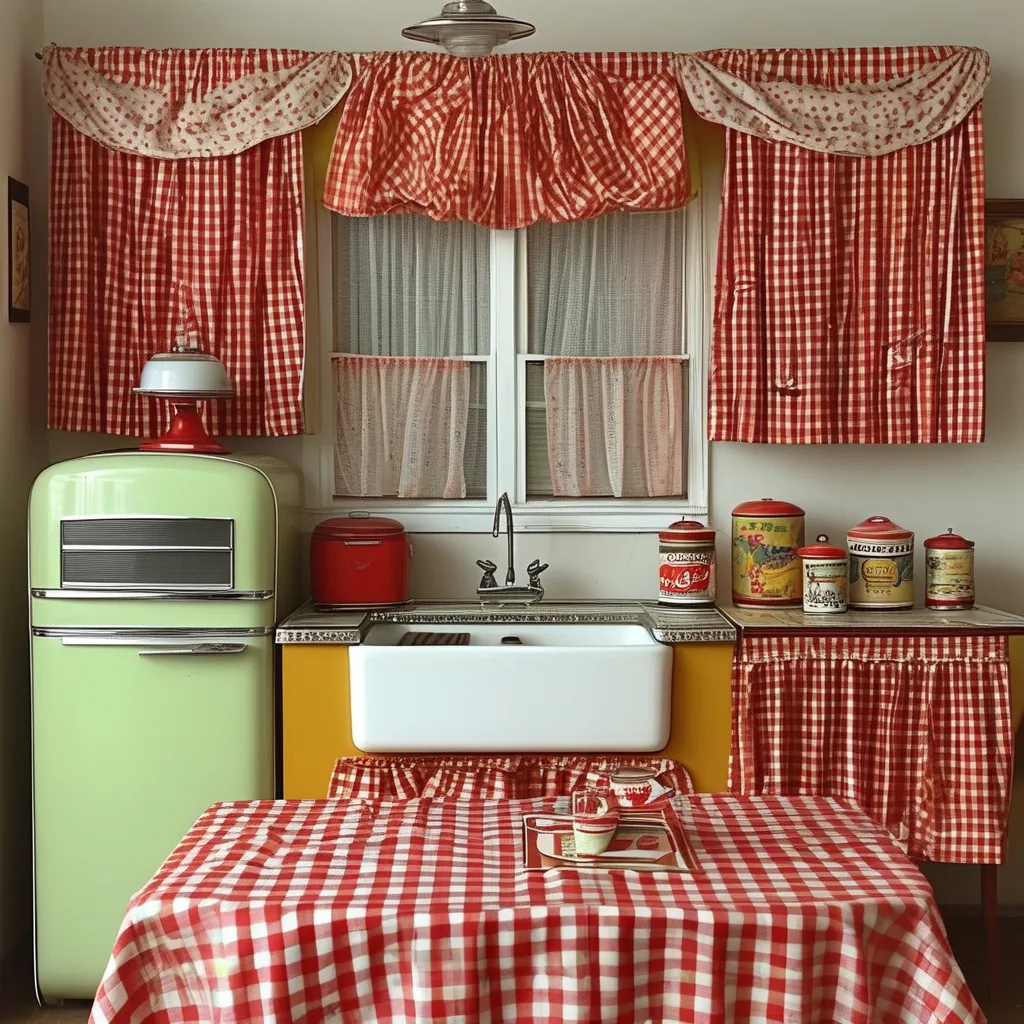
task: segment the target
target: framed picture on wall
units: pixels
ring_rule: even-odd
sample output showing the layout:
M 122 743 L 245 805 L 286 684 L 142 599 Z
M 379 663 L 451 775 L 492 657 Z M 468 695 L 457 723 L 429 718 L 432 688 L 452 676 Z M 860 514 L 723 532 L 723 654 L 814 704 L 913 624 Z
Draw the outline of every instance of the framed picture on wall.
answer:
M 986 333 L 988 341 L 1024 341 L 1024 199 L 993 199 L 986 202 L 985 228 L 985 277 Z
M 29 322 L 31 316 L 29 204 L 29 191 L 27 185 L 8 177 L 8 319 L 12 322 Z

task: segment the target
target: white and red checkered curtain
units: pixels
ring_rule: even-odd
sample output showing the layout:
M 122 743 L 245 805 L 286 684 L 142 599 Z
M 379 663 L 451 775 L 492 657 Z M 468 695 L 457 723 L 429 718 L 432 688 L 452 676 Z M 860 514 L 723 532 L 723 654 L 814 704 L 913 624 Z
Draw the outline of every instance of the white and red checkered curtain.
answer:
M 732 672 L 732 740 L 729 789 L 740 794 L 826 795 L 853 801 L 889 831 L 911 856 L 927 860 L 966 863 L 999 863 L 1003 860 L 1011 785 L 1013 741 L 1010 697 L 1008 640 L 1004 637 L 972 636 L 921 637 L 909 636 L 754 636 L 741 639 Z
M 673 55 L 654 53 L 545 53 L 490 56 L 468 60 L 447 55 L 416 52 L 383 52 L 360 56 L 358 71 L 343 108 L 327 174 L 322 203 L 331 210 L 354 217 L 413 212 L 441 220 L 457 219 L 496 229 L 520 228 L 542 220 L 555 223 L 592 218 L 617 210 L 662 210 L 683 207 L 692 197 L 682 126 L 682 89 Z
M 200 348 L 220 358 L 235 383 L 235 398 L 206 404 L 207 426 L 218 435 L 279 435 L 301 433 L 304 340 L 302 128 L 322 117 L 342 96 L 349 83 L 348 57 L 280 50 L 151 50 L 128 48 L 70 49 L 46 48 L 44 90 L 52 110 L 50 192 L 49 428 L 140 436 L 159 433 L 167 423 L 167 405 L 132 395 L 144 363 L 153 353 L 171 348 L 184 314 L 179 297 L 188 294 Z
M 712 440 L 781 443 L 841 443 L 980 442 L 984 436 L 984 164 L 981 98 L 988 76 L 987 54 L 971 48 L 921 47 L 814 51 L 718 51 L 680 60 L 681 72 L 698 113 L 728 126 L 710 379 L 709 436 Z

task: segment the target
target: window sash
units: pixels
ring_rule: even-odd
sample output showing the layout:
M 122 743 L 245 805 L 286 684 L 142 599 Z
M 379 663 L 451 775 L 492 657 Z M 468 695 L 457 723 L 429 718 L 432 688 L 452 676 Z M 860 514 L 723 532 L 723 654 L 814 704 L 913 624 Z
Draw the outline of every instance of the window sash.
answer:
M 318 482 L 315 512 L 330 516 L 354 508 L 371 508 L 376 514 L 400 516 L 414 532 L 490 532 L 497 495 L 509 492 L 520 528 L 555 532 L 634 532 L 660 529 L 679 516 L 707 517 L 706 364 L 712 305 L 711 286 L 717 228 L 718 189 L 704 189 L 703 202 L 694 200 L 701 215 L 687 218 L 687 250 L 703 252 L 703 274 L 686 273 L 682 339 L 690 338 L 689 351 L 680 353 L 687 360 L 686 499 L 551 498 L 526 500 L 524 448 L 519 436 L 522 417 L 517 397 L 526 390 L 518 381 L 520 355 L 527 355 L 526 237 L 524 230 L 490 232 L 490 356 L 473 358 L 489 359 L 487 390 L 490 421 L 487 433 L 487 498 L 456 500 L 337 499 L 333 495 L 334 461 L 330 357 L 333 346 L 333 281 L 331 213 L 318 206 L 310 213 L 312 244 L 307 248 L 309 300 L 316 310 L 308 319 L 309 365 L 316 365 L 319 372 L 307 388 L 307 414 L 310 432 L 303 443 L 303 461 L 310 479 Z

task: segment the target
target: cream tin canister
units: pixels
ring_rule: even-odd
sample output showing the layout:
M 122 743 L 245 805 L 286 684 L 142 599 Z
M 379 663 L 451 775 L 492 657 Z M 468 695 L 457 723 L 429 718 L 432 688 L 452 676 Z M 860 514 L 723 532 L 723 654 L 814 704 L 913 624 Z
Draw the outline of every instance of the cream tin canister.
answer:
M 799 554 L 802 561 L 803 583 L 803 612 L 808 613 L 841 613 L 847 611 L 848 569 L 847 552 L 841 548 L 829 545 L 827 535 L 822 534 L 817 537 L 815 544 L 799 548 Z
M 872 516 L 849 530 L 847 536 L 849 555 L 849 607 L 859 609 L 892 610 L 913 608 L 914 602 L 913 566 L 914 534 L 883 516 Z
M 974 542 L 957 535 L 949 528 L 946 533 L 924 540 L 925 553 L 926 579 L 925 604 L 927 608 L 944 609 L 969 609 L 975 605 L 974 574 Z
M 715 531 L 696 521 L 680 520 L 659 533 L 659 603 L 682 606 L 713 606 L 715 599 Z
M 732 511 L 732 596 L 734 604 L 742 606 L 799 606 L 802 602 L 802 570 L 798 550 L 804 541 L 805 510 L 788 502 L 765 498 L 760 500 L 741 503 Z

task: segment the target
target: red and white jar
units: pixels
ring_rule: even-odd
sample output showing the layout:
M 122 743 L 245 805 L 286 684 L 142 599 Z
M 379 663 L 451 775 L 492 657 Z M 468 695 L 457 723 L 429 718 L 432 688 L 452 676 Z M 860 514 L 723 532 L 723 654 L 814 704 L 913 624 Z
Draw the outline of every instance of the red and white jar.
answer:
M 926 587 L 925 604 L 927 608 L 952 610 L 973 608 L 975 603 L 974 576 L 974 542 L 955 534 L 950 527 L 946 533 L 925 540 Z
M 670 525 L 666 530 L 659 532 L 659 603 L 680 606 L 713 606 L 715 601 L 715 531 L 696 521 L 681 520 Z
M 815 543 L 798 549 L 803 569 L 803 612 L 808 613 L 841 613 L 847 611 L 848 589 L 848 559 L 846 550 L 829 544 L 828 535 L 819 534 Z

